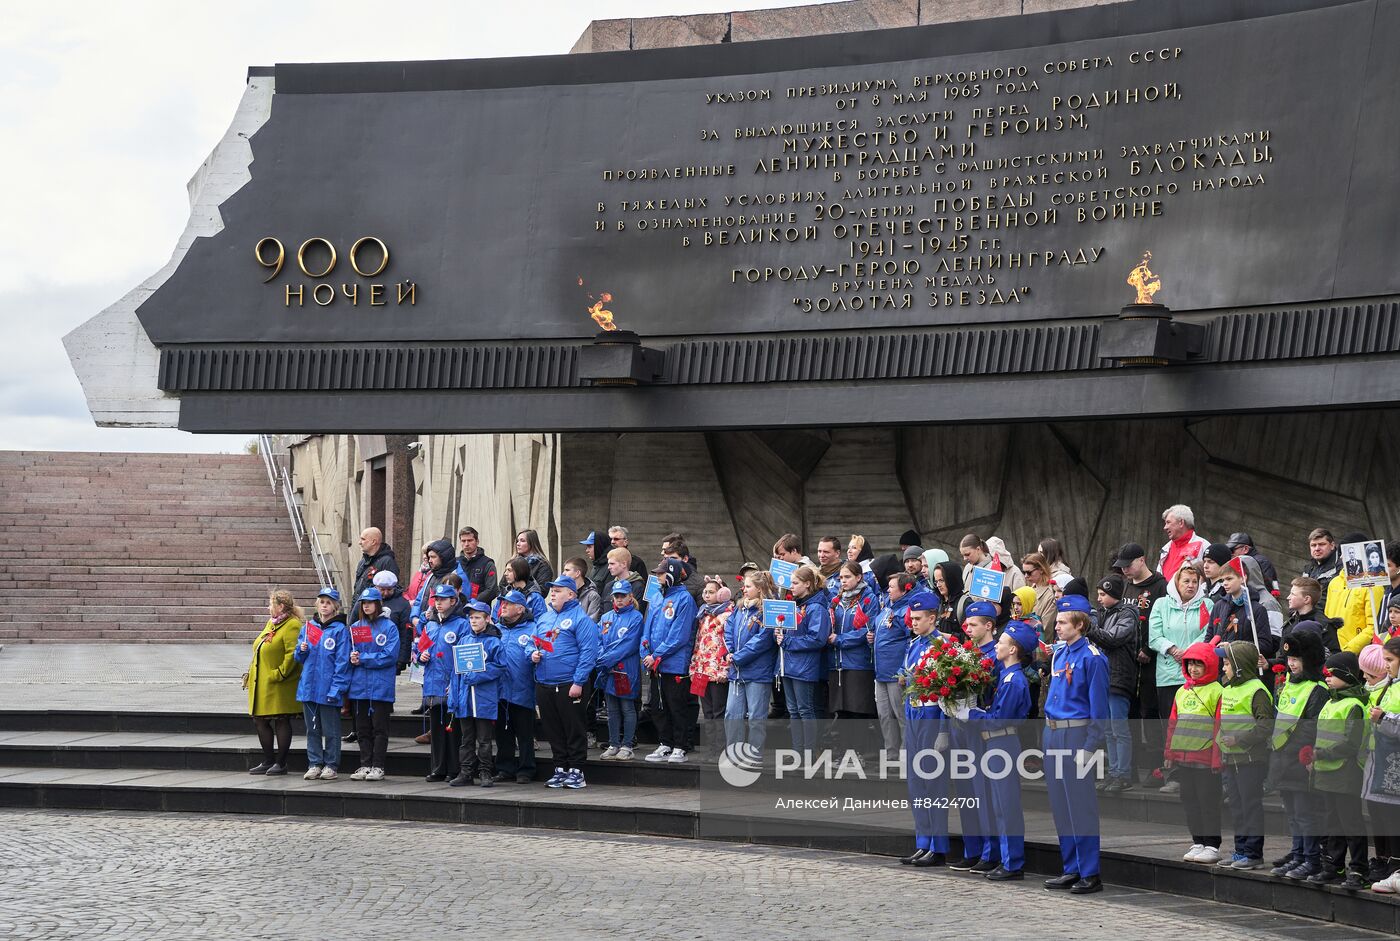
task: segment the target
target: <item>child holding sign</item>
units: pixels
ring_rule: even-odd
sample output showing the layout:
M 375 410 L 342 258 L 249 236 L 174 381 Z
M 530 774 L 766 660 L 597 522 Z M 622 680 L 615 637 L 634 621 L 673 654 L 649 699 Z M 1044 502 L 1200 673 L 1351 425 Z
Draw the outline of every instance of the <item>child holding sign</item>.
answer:
M 499 629 L 490 620 L 490 605 L 474 599 L 466 604 L 471 631 L 459 637 L 453 649 L 453 673 L 449 688 L 447 706 L 453 716 L 460 743 L 458 757 L 460 772 L 448 782 L 451 787 L 470 785 L 479 774 L 481 787 L 493 787 L 495 770 L 492 747 L 495 736 L 495 722 L 498 715 L 499 681 L 503 666 Z
M 382 780 L 385 775 L 389 718 L 395 698 L 395 680 L 400 640 L 398 628 L 385 612 L 381 590 L 369 586 L 357 599 L 359 616 L 350 628 L 351 639 L 349 688 L 361 758 L 361 767 L 351 775 L 352 780 Z

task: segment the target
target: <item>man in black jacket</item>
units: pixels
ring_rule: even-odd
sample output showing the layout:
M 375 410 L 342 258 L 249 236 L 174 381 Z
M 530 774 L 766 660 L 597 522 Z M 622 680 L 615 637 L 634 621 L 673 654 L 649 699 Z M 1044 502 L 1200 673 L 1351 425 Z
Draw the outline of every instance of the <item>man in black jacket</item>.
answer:
M 628 530 L 624 527 L 615 525 L 608 528 L 607 532 L 610 545 L 613 549 L 621 548 L 628 549 L 631 555 L 630 570 L 641 576 L 644 584 L 650 572 L 645 562 L 630 545 Z
M 463 583 L 463 594 L 467 600 L 478 600 L 490 605 L 495 598 L 499 588 L 495 563 L 480 548 L 478 531 L 469 525 L 459 529 L 459 543 L 460 551 L 456 561 L 456 570 Z
M 351 597 L 358 598 L 365 589 L 372 586 L 372 581 L 375 574 L 384 571 L 392 572 L 397 577 L 400 573 L 394 552 L 390 546 L 384 542 L 382 531 L 376 527 L 368 527 L 359 535 L 359 546 L 362 551 L 362 558 L 356 568 L 354 585 Z
M 1280 593 L 1280 586 L 1276 569 L 1272 561 L 1255 547 L 1251 536 L 1245 532 L 1236 532 L 1231 535 L 1226 543 L 1234 556 L 1248 555 L 1255 559 L 1259 564 L 1266 589 L 1276 596 Z
M 1132 769 L 1132 732 L 1129 725 L 1129 713 L 1137 691 L 1139 667 L 1137 660 L 1139 619 L 1136 606 L 1124 601 L 1125 587 L 1123 576 L 1115 574 L 1102 578 L 1097 585 L 1097 600 L 1102 612 L 1098 624 L 1091 623 L 1085 636 L 1109 658 L 1109 701 L 1110 721 L 1106 740 L 1108 763 L 1108 776 L 1102 789 L 1108 794 L 1134 788 Z
M 383 570 L 373 577 L 373 585 L 380 590 L 383 600 L 384 612 L 399 629 L 400 641 L 398 659 L 396 665 L 396 674 L 401 673 L 408 665 L 413 647 L 412 642 L 412 630 L 408 623 L 411 606 L 399 588 L 397 574 Z
M 1166 595 L 1168 586 L 1166 579 L 1148 564 L 1144 547 L 1136 542 L 1121 546 L 1112 566 L 1123 575 L 1125 592 L 1123 600 L 1135 610 L 1139 618 L 1135 659 L 1138 666 L 1138 678 L 1130 718 L 1139 720 L 1136 737 L 1141 747 L 1138 752 L 1145 770 L 1150 770 L 1158 764 L 1154 756 L 1161 756 L 1165 745 L 1163 727 L 1159 719 L 1161 714 L 1156 689 L 1156 654 L 1148 644 L 1148 630 L 1151 610 L 1156 601 Z M 1158 779 L 1151 777 L 1148 782 L 1153 783 Z
M 608 578 L 607 552 L 610 547 L 604 546 L 598 536 L 599 531 L 595 530 L 588 533 L 580 543 L 585 549 L 586 558 L 590 565 L 590 570 L 584 574 L 596 586 L 601 587 Z
M 1304 567 L 1301 574 L 1318 581 L 1322 588 L 1322 595 L 1317 607 L 1325 610 L 1329 583 L 1341 570 L 1340 548 L 1330 530 L 1318 527 L 1311 531 L 1308 537 L 1308 544 L 1310 560 Z

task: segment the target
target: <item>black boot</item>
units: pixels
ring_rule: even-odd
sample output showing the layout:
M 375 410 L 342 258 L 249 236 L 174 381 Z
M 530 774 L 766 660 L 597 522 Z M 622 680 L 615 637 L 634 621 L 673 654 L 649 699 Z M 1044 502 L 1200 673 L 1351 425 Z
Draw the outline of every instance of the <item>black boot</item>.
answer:
M 946 864 L 946 854 L 939 852 L 930 851 L 925 852 L 910 864 L 918 868 L 941 867 Z

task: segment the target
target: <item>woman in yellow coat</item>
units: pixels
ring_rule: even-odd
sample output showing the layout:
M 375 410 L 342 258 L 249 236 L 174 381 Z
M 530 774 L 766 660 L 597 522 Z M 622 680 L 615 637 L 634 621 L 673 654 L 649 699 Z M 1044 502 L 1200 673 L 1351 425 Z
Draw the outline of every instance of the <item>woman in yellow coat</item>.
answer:
M 268 604 L 269 620 L 254 642 L 252 662 L 245 678 L 250 713 L 253 717 L 263 755 L 263 761 L 249 771 L 255 775 L 285 775 L 292 734 L 291 717 L 301 711 L 296 694 L 301 665 L 293 659 L 305 615 L 288 590 L 280 589 L 271 593 Z

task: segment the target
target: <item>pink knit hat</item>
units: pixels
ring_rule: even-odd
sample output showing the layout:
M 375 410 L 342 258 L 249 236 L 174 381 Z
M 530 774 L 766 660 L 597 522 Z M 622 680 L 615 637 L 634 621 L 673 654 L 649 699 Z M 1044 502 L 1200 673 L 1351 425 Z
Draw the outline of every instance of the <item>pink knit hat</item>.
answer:
M 1380 645 L 1368 644 L 1360 653 L 1358 659 L 1362 671 L 1373 675 L 1384 675 L 1386 671 L 1383 649 Z

